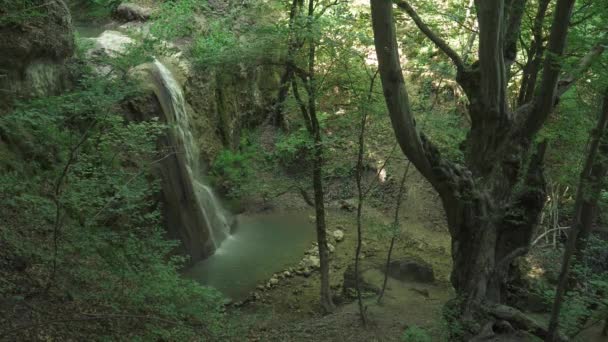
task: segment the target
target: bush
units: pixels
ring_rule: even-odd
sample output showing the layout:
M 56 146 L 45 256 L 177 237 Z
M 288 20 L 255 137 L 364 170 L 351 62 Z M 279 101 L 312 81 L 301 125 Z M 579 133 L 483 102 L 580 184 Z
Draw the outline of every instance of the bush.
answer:
M 12 112 L 0 117 L 0 147 L 5 144 L 11 152 L 6 154 L 12 160 L 0 160 L 0 265 L 0 297 L 25 299 L 47 292 L 36 301 L 37 310 L 28 313 L 32 323 L 65 320 L 65 324 L 31 324 L 30 328 L 17 331 L 10 337 L 19 340 L 33 340 L 41 337 L 59 340 L 83 340 L 92 335 L 101 340 L 198 340 L 219 340 L 224 333 L 223 299 L 218 292 L 181 277 L 178 271 L 184 264 L 184 258 L 171 256 L 177 243 L 167 240 L 161 222 L 160 209 L 156 200 L 159 190 L 158 181 L 152 173 L 154 162 L 164 157 L 156 152 L 157 137 L 166 128 L 155 120 L 137 123 L 125 121 L 119 103 L 137 94 L 137 88 L 117 77 L 103 78 L 89 74 L 85 72 L 77 89 L 63 95 L 36 100 L 20 105 Z M 0 331 L 10 331 L 18 319 L 9 305 L 0 307 Z M 15 272 L 1 263 L 5 259 L 24 260 L 28 272 Z
M 214 180 L 215 186 L 220 189 L 231 198 L 239 198 L 242 194 L 243 186 L 250 181 L 253 172 L 251 164 L 251 155 L 246 152 L 227 150 L 223 150 L 216 158 L 211 169 L 211 174 Z
M 207 2 L 203 0 L 177 0 L 175 1 L 166 1 L 162 3 L 160 10 L 156 13 L 153 24 L 151 28 L 151 33 L 158 38 L 168 40 L 176 38 L 181 38 L 191 36 L 196 32 L 202 29 L 198 23 L 196 14 L 200 14 L 207 9 Z
M 306 165 L 310 165 L 314 143 L 305 127 L 300 129 L 290 134 L 284 134 L 280 135 L 276 144 L 275 147 L 274 159 L 282 166 L 288 169 L 293 169 L 297 168 L 297 171 L 302 172 L 306 170 Z
M 432 338 L 427 332 L 427 331 L 415 325 L 412 325 L 405 330 L 401 338 L 402 342 L 432 342 Z

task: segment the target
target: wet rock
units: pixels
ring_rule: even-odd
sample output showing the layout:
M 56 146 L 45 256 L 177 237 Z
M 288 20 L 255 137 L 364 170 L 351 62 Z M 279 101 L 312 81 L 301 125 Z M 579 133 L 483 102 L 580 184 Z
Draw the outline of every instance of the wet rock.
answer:
M 89 56 L 94 55 L 101 55 L 105 54 L 109 56 L 113 56 L 117 55 L 126 51 L 128 45 L 132 44 L 135 41 L 121 32 L 111 30 L 107 30 L 102 33 L 99 37 L 92 39 L 94 42 L 94 47 L 87 52 Z
M 309 256 L 303 260 L 304 267 L 306 268 L 310 268 L 315 269 L 320 267 L 320 258 L 317 256 L 311 255 Z
M 391 261 L 388 268 L 388 275 L 393 278 L 403 281 L 413 281 L 425 283 L 431 283 L 435 280 L 433 267 L 430 264 L 420 259 L 414 258 L 405 258 L 403 259 Z
M 152 16 L 153 12 L 150 8 L 143 7 L 139 5 L 131 3 L 122 3 L 115 9 L 114 15 L 117 19 L 128 22 L 131 21 L 147 21 Z
M 309 277 L 311 275 L 312 271 L 308 268 L 304 268 L 297 270 L 295 273 L 298 275 L 305 277 Z
M 341 230 L 335 230 L 332 234 L 336 242 L 340 242 L 344 240 L 344 232 Z
M 288 271 L 285 271 L 282 273 L 283 277 L 287 278 L 291 278 L 292 277 L 292 273 Z
M 273 279 L 272 277 L 269 281 L 269 283 L 271 286 L 275 286 L 279 284 L 279 280 L 278 279 L 273 277 Z

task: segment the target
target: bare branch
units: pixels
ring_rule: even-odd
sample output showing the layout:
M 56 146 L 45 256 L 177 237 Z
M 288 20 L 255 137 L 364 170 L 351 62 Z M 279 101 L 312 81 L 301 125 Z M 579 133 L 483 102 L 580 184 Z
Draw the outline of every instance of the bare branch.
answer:
M 422 32 L 442 51 L 452 60 L 456 67 L 459 72 L 464 71 L 464 64 L 461 58 L 456 51 L 451 48 L 445 41 L 434 33 L 422 20 L 416 12 L 409 3 L 403 0 L 395 0 L 396 5 L 400 8 L 404 10 Z
M 576 68 L 570 73 L 566 76 L 561 78 L 558 83 L 557 96 L 559 98 L 572 87 L 574 83 L 584 75 L 584 74 L 605 50 L 607 45 L 605 44 L 598 44 L 590 51 L 584 56 L 580 60 Z

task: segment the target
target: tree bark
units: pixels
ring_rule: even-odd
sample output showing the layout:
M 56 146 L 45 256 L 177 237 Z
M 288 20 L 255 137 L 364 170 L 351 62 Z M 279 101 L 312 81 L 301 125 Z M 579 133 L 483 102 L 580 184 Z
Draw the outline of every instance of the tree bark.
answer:
M 555 105 L 557 79 L 553 75 L 559 73 L 561 67 L 552 65 L 544 73 L 543 88 L 547 91 L 537 98 L 534 112 L 529 107 L 510 110 L 506 100 L 508 55 L 513 47 L 512 36 L 518 29 L 522 14 L 522 1 L 480 0 L 475 1 L 478 16 L 480 46 L 479 61 L 470 66 L 463 66 L 460 57 L 442 40 L 437 37 L 403 1 L 395 0 L 398 6 L 406 11 L 425 35 L 435 43 L 454 63 L 457 70 L 457 80 L 468 97 L 471 128 L 462 148 L 465 152 L 465 164 L 446 159 L 423 133 L 419 132 L 410 106 L 400 63 L 399 50 L 393 19 L 392 0 L 371 0 L 371 6 L 375 45 L 386 104 L 396 138 L 404 154 L 437 191 L 442 201 L 452 241 L 453 270 L 450 279 L 462 302 L 462 319 L 472 318 L 473 314 L 489 303 L 499 303 L 503 301 L 509 266 L 514 259 L 527 253 L 533 232 L 541 213 L 545 197 L 545 180 L 543 174 L 543 159 L 547 144 L 539 144 L 535 153 L 531 141 L 537 130 L 530 130 L 521 122 L 543 122 Z M 567 30 L 562 27 L 552 29 L 550 49 L 557 59 L 562 54 Z M 553 26 L 565 25 L 568 21 L 572 0 L 559 0 Z
M 313 174 L 313 182 L 315 201 L 316 223 L 317 238 L 320 260 L 321 284 L 321 305 L 325 312 L 332 312 L 335 308 L 332 298 L 329 277 L 329 251 L 327 245 L 323 182 L 322 176 L 323 158 L 323 145 L 321 128 L 318 119 L 316 109 L 316 91 L 315 76 L 316 44 L 313 31 L 315 2 L 314 0 L 309 0 L 308 15 L 308 28 L 309 42 L 308 65 L 308 78 L 306 82 L 308 97 L 308 112 L 310 120 L 311 133 L 314 139 Z
M 271 122 L 274 126 L 285 128 L 286 124 L 283 112 L 283 105 L 288 95 L 291 82 L 294 76 L 294 72 L 293 68 L 295 55 L 301 44 L 296 37 L 295 24 L 298 12 L 302 5 L 302 0 L 292 0 L 289 16 L 289 29 L 288 48 L 285 65 L 285 69 L 281 77 L 278 94 L 273 106 L 271 114 Z

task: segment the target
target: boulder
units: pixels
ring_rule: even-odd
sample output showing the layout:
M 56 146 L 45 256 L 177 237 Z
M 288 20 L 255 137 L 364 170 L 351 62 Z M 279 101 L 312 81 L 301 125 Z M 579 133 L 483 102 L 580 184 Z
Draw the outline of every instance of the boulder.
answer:
M 274 277 L 270 279 L 269 282 L 269 283 L 271 286 L 275 286 L 279 284 L 279 280 L 276 278 Z
M 94 41 L 94 47 L 86 53 L 90 55 L 101 55 L 105 54 L 109 56 L 115 56 L 126 51 L 128 45 L 134 42 L 131 38 L 120 32 L 111 30 L 107 30 L 102 33 L 99 37 L 91 39 Z
M 143 7 L 139 5 L 131 3 L 123 3 L 118 6 L 114 12 L 114 15 L 117 19 L 128 22 L 133 21 L 147 21 L 152 16 L 153 12 L 150 8 Z
M 432 283 L 435 279 L 433 267 L 428 263 L 420 259 L 414 258 L 403 258 L 405 259 L 394 260 L 390 262 L 388 269 L 388 275 L 393 278 L 403 281 L 412 281 L 426 283 Z
M 329 252 L 332 253 L 335 251 L 335 247 L 332 244 L 328 243 L 327 246 Z
M 344 240 L 344 232 L 341 230 L 336 230 L 334 231 L 333 231 L 332 235 L 334 238 L 336 242 L 340 242 Z
M 355 265 L 351 263 L 346 269 L 343 275 L 343 292 L 344 296 L 349 297 L 353 297 L 356 292 L 356 288 Z M 360 288 L 362 292 L 366 292 L 379 293 L 381 289 L 377 286 L 366 281 L 362 275 L 362 271 L 363 270 L 359 269 L 359 282 Z

